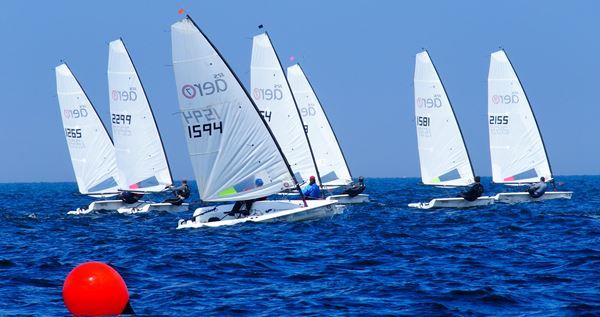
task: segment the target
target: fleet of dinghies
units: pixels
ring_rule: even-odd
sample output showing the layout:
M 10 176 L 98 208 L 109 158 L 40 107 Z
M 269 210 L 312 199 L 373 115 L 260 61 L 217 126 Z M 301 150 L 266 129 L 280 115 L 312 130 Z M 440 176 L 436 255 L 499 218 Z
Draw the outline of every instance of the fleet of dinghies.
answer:
M 88 195 L 105 197 L 116 196 L 121 191 L 129 191 L 141 194 L 165 192 L 172 184 L 171 173 L 154 117 L 139 77 L 123 41 L 119 39 L 109 44 L 108 80 L 111 116 L 114 144 L 84 91 L 67 66 L 63 64 L 56 68 L 57 89 L 66 137 L 80 193 Z M 86 208 L 79 208 L 68 213 L 73 214 L 85 214 L 93 211 L 108 210 L 115 210 L 122 213 L 157 211 L 173 212 L 187 210 L 188 204 L 177 205 L 150 201 L 140 201 L 134 204 L 126 204 L 120 199 L 94 201 Z
M 354 182 L 341 147 L 320 101 L 299 63 L 287 68 L 287 76 L 267 32 L 253 36 L 249 94 L 224 58 L 191 18 L 187 17 L 171 25 L 172 57 L 181 119 L 188 150 L 201 200 L 209 205 L 195 209 L 190 219 L 178 221 L 178 228 L 214 227 L 249 222 L 296 221 L 321 218 L 339 213 L 339 205 L 368 202 L 367 194 L 350 195 L 343 191 Z M 121 193 L 154 194 L 168 192 L 173 186 L 172 174 L 151 106 L 130 55 L 122 40 L 118 39 L 109 43 L 108 82 L 112 132 L 112 139 L 80 84 L 65 63 L 56 67 L 57 92 L 66 139 L 80 194 L 96 198 L 87 208 L 78 208 L 68 214 L 82 214 L 106 210 L 127 213 L 158 211 L 174 212 L 188 210 L 189 204 L 145 201 L 127 204 L 120 199 L 106 199 Z M 501 50 L 491 54 L 488 82 L 488 103 L 490 150 L 494 183 L 519 186 L 537 182 L 543 177 L 554 184 L 549 161 L 539 128 L 525 92 L 505 52 Z M 458 121 L 438 73 L 427 51 L 416 54 L 414 78 L 414 106 L 422 184 L 441 188 L 471 186 L 476 178 Z M 478 207 L 498 203 L 514 203 L 553 199 L 570 199 L 573 192 L 559 191 L 555 188 L 534 199 L 526 192 L 509 191 L 468 201 L 460 197 L 435 198 L 428 202 L 410 203 L 409 207 L 421 209 Z M 327 195 L 317 200 L 305 199 L 300 188 L 312 176 Z M 248 210 L 238 212 L 243 204 Z

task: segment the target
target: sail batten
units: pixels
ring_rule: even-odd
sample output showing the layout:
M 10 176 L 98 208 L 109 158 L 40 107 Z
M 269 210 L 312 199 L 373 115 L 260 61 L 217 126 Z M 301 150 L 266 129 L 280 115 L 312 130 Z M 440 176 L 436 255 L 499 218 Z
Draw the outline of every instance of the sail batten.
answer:
M 298 181 L 307 182 L 310 176 L 315 176 L 320 183 L 319 173 L 300 113 L 290 87 L 267 32 L 254 36 L 251 63 L 251 88 L 253 100 L 260 110 L 274 134 Z
M 545 177 L 547 181 L 552 179 L 552 174 L 543 139 L 528 98 L 516 73 L 505 51 L 501 50 L 491 54 L 488 78 L 488 121 L 493 181 L 497 183 L 527 183 L 539 181 L 540 177 Z
M 205 201 L 234 201 L 254 199 L 266 196 L 296 187 L 293 175 L 277 143 L 263 118 L 236 76 L 218 51 L 189 17 L 171 25 L 173 61 L 181 118 L 195 177 L 198 183 L 201 199 Z
M 471 184 L 474 180 L 474 173 L 459 125 L 454 113 L 453 109 L 437 71 L 427 51 L 416 54 L 415 63 L 414 83 L 415 101 L 415 120 L 417 132 L 421 175 L 422 181 L 425 185 L 446 186 L 463 186 Z
M 113 132 L 118 170 L 125 187 L 120 190 L 134 190 L 138 192 L 158 192 L 163 191 L 169 186 L 173 184 L 171 173 L 167 158 L 157 125 L 145 91 L 129 54 L 122 40 L 120 39 L 110 42 L 109 47 L 108 80 L 111 115 L 111 123 Z
M 287 78 L 301 114 L 302 118 L 307 129 L 307 134 L 311 144 L 319 172 L 321 176 L 322 185 L 332 187 L 349 185 L 352 181 L 352 177 L 341 148 L 324 110 L 308 79 L 298 63 L 287 68 Z
M 86 195 L 94 195 L 99 196 L 116 194 L 120 184 L 117 169 L 115 151 L 111 138 L 93 106 L 83 89 L 66 64 L 61 64 L 55 68 L 57 87 L 57 92 L 63 125 L 71 159 L 78 186 L 79 192 Z

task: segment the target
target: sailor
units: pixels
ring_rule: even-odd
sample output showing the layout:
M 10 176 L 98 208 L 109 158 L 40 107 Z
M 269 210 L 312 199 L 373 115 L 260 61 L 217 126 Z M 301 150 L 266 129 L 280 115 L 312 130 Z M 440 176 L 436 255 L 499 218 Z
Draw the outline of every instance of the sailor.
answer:
M 229 215 L 235 216 L 237 214 L 242 215 L 240 216 L 246 217 L 250 215 L 251 209 L 254 202 L 259 201 L 265 200 L 268 198 L 266 197 L 260 197 L 262 198 L 253 199 L 242 201 L 236 201 L 232 209 L 229 213 Z M 254 181 L 256 187 L 254 188 L 260 187 L 264 184 L 262 179 L 259 178 Z M 245 210 L 241 210 L 241 206 L 245 206 Z
M 527 191 L 532 198 L 538 198 L 542 196 L 546 192 L 547 188 L 547 186 L 545 182 L 545 177 L 540 177 L 540 182 L 531 184 L 527 190 Z
M 138 202 L 144 195 L 139 193 L 136 193 L 128 191 L 122 191 L 119 195 L 118 197 L 126 204 L 133 204 Z
M 364 183 L 364 179 L 361 175 L 358 179 L 358 183 L 353 183 L 342 192 L 342 194 L 348 194 L 350 198 L 351 197 L 354 197 L 362 193 L 366 188 L 366 187 Z
M 175 196 L 175 197 L 167 199 L 162 202 L 166 203 L 170 203 L 170 204 L 179 206 L 180 204 L 181 206 L 184 201 L 184 200 L 189 198 L 191 194 L 191 192 L 187 183 L 187 180 L 182 180 L 181 185 L 182 186 L 176 187 L 171 186 L 171 190 L 172 190 Z
M 309 183 L 302 191 L 303 196 L 308 199 L 320 199 L 321 197 L 321 192 L 319 187 L 316 183 L 316 180 L 314 176 L 310 176 L 309 181 Z
M 484 191 L 484 188 L 480 182 L 480 177 L 475 175 L 474 179 L 475 183 L 466 191 L 460 193 L 459 196 L 468 201 L 474 201 L 482 195 Z

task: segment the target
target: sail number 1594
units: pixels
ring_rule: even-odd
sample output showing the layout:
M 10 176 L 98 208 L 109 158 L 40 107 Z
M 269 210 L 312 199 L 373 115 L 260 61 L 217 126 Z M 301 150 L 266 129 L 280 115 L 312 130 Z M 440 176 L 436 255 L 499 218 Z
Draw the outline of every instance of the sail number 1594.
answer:
M 212 136 L 214 132 L 222 134 L 223 130 L 222 125 L 222 121 L 217 122 L 207 123 L 195 125 L 188 125 L 187 129 L 189 138 L 199 138 L 207 135 Z

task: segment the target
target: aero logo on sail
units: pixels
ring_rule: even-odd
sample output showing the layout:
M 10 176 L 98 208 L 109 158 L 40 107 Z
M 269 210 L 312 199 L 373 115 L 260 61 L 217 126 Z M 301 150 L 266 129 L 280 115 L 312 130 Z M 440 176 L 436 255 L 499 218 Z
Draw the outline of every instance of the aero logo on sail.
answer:
M 306 107 L 300 108 L 300 110 L 302 117 L 313 116 L 317 115 L 316 114 L 316 111 L 314 107 L 314 105 L 310 104 Z
M 416 103 L 419 108 L 424 108 L 422 107 L 429 108 L 438 108 L 442 107 L 442 99 L 437 96 L 433 97 L 435 98 L 422 98 L 420 97 L 416 99 Z
M 513 94 L 499 95 L 494 95 L 491 97 L 494 104 L 514 104 L 519 103 L 520 99 L 517 93 L 511 93 Z
M 191 84 L 186 84 L 181 87 L 181 92 L 184 97 L 188 99 L 194 99 L 197 95 L 202 96 L 206 96 L 226 91 L 228 88 L 227 82 L 224 80 L 219 78 L 214 81 L 208 81 L 203 83 Z
M 117 90 L 112 90 L 112 100 L 115 101 L 136 101 L 137 99 L 136 87 L 130 87 L 129 90 L 125 90 L 121 91 Z
M 269 88 L 264 89 L 260 88 L 254 88 L 253 92 L 253 96 L 255 100 L 282 100 L 283 96 L 283 93 L 281 89 L 282 85 L 275 85 L 273 89 Z
M 88 113 L 88 112 L 85 105 L 81 105 L 78 109 L 72 109 L 64 110 L 63 112 L 63 116 L 68 119 L 72 118 L 76 119 L 78 118 L 87 117 Z

